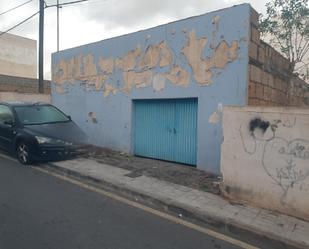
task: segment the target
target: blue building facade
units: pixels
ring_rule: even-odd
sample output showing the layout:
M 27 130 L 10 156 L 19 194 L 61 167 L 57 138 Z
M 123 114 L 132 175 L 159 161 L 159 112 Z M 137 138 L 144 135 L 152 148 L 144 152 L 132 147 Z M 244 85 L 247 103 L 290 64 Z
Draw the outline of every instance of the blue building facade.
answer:
M 142 156 L 178 162 L 195 166 L 206 171 L 216 173 L 220 172 L 220 149 L 223 138 L 221 119 L 221 112 L 224 105 L 242 106 L 247 104 L 248 72 L 248 51 L 250 36 L 250 5 L 244 4 L 178 21 L 130 34 L 58 52 L 52 55 L 52 102 L 71 116 L 82 129 L 89 135 L 91 142 L 97 145 Z

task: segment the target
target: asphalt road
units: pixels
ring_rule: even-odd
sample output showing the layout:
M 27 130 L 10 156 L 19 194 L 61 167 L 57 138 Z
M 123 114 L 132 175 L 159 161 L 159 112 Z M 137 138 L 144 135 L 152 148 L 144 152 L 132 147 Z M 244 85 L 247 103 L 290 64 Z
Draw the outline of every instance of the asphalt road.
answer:
M 190 248 L 194 249 L 211 248 L 220 249 L 237 247 L 188 228 L 103 196 L 29 167 L 23 167 L 18 163 L 0 156 L 0 249 L 75 249 L 79 248 L 94 249 L 139 249 L 154 248 L 158 249 L 172 248 L 179 249 Z

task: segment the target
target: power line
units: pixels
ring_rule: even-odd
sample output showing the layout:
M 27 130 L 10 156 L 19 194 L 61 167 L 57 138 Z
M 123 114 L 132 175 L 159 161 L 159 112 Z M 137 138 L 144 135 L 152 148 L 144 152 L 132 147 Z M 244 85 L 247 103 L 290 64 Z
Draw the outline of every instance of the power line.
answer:
M 4 35 L 5 34 L 19 26 L 26 22 L 35 16 L 39 13 L 41 12 L 39 11 L 37 12 L 36 12 L 27 18 L 10 28 L 6 30 L 3 32 L 0 31 L 0 36 Z M 26 2 L 15 7 L 0 14 L 0 15 L 3 14 L 8 13 L 8 12 L 18 8 L 34 0 L 30 0 Z M 61 4 L 62 5 L 66 5 L 71 4 L 84 2 L 90 0 L 76 0 L 78 1 L 69 2 Z M 47 5 L 45 1 L 44 2 L 45 8 L 52 7 L 58 6 L 56 5 Z
M 89 1 L 81 2 L 79 3 L 74 5 L 74 6 L 79 5 L 90 4 L 88 5 L 93 4 L 104 4 L 109 0 L 87 0 Z M 65 5 L 64 7 L 66 7 Z
M 0 33 L 0 37 L 1 36 L 5 34 L 19 26 L 26 22 L 38 14 L 40 11 L 37 11 L 37 12 L 33 14 L 27 18 L 17 24 L 3 32 Z
M 34 0 L 30 0 L 28 1 L 27 1 L 10 9 L 7 10 L 1 13 L 0 12 L 0 16 L 12 11 L 29 3 L 33 1 Z
M 1 36 L 18 27 L 26 22 L 38 14 L 41 11 L 38 11 L 36 12 L 27 18 L 20 22 L 8 29 L 2 32 L 0 30 L 0 36 Z M 90 0 L 78 0 L 76 1 L 68 2 L 60 4 L 58 5 L 60 6 L 79 3 L 85 2 Z M 2 13 L 0 15 L 7 13 L 24 5 L 34 0 L 30 0 L 26 2 L 17 6 Z M 45 8 L 54 7 L 58 6 L 56 5 L 47 5 L 45 1 L 44 0 L 45 4 Z
M 85 2 L 90 0 L 78 0 L 76 1 L 68 2 L 59 4 L 58 6 L 57 4 L 51 5 L 47 5 L 46 8 L 53 7 L 62 6 L 74 4 L 79 3 Z

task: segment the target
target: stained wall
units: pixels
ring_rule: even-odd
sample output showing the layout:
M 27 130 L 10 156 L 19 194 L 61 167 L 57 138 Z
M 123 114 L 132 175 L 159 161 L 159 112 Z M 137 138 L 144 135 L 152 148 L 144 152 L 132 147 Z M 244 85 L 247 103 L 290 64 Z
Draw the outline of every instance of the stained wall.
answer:
M 246 105 L 247 101 L 248 63 L 248 41 L 250 20 L 250 5 L 243 4 L 237 6 L 186 19 L 134 33 L 62 51 L 52 55 L 52 102 L 71 116 L 87 133 L 94 144 L 134 154 L 133 147 L 133 139 L 134 125 L 132 121 L 134 99 L 198 98 L 197 155 L 197 167 L 213 173 L 219 173 L 221 144 L 223 140 L 222 127 L 222 105 Z
M 224 185 L 223 189 L 226 196 L 239 202 L 246 203 L 260 207 L 281 212 L 304 219 L 309 220 L 309 137 L 308 129 L 309 125 L 309 110 L 283 107 L 225 107 L 223 113 L 223 119 L 224 141 L 222 147 L 221 170 L 223 177 Z

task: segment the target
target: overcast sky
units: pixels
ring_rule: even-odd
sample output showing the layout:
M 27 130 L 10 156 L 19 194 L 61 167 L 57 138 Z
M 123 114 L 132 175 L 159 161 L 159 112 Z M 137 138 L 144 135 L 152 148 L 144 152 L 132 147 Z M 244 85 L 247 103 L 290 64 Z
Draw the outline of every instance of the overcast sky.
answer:
M 131 32 L 156 26 L 162 24 L 200 14 L 242 3 L 249 3 L 260 13 L 265 13 L 265 4 L 269 0 L 251 0 L 247 1 L 235 0 L 166 0 L 162 1 L 150 0 L 89 0 L 88 2 L 80 3 L 63 7 L 60 11 L 60 48 L 61 50 L 85 44 Z M 45 77 L 50 79 L 50 67 L 51 53 L 56 51 L 57 47 L 56 34 L 56 8 L 48 8 L 45 13 Z M 39 8 L 39 0 L 35 0 L 16 10 L 0 16 L 0 30 L 4 31 L 36 12 Z M 33 39 L 38 40 L 38 16 L 19 27 L 11 31 L 11 33 Z M 0 13 L 27 1 L 25 0 L 0 0 Z M 57 0 L 46 0 L 47 5 L 51 5 L 56 4 Z M 70 2 L 75 0 L 59 0 L 60 3 Z

